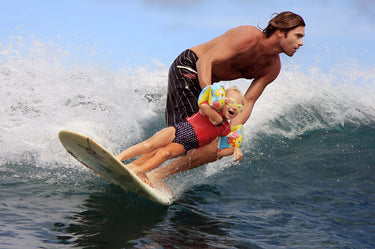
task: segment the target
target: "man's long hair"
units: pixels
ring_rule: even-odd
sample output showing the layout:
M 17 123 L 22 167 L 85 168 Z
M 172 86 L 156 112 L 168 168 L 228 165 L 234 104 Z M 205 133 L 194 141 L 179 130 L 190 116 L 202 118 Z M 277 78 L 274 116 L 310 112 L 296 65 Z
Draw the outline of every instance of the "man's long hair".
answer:
M 263 34 L 264 32 L 266 38 L 268 38 L 278 29 L 282 31 L 285 35 L 286 36 L 289 31 L 299 26 L 305 26 L 305 23 L 302 17 L 297 14 L 294 13 L 289 11 L 284 11 L 286 12 L 278 13 L 280 14 L 275 13 L 272 15 L 277 15 L 271 19 L 268 23 L 268 26 L 264 29 L 263 30 Z

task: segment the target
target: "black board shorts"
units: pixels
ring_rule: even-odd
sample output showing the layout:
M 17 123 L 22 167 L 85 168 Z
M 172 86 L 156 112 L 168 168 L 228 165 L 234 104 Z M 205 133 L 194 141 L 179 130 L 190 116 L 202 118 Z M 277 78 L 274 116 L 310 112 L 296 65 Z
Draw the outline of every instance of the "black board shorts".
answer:
M 169 69 L 167 101 L 166 106 L 166 111 L 165 113 L 167 126 L 172 126 L 178 123 L 185 121 L 185 118 L 194 114 L 199 111 L 198 102 L 198 98 L 201 91 L 202 90 L 199 83 L 196 66 L 196 62 L 198 58 L 194 52 L 188 49 L 181 53 L 175 60 Z

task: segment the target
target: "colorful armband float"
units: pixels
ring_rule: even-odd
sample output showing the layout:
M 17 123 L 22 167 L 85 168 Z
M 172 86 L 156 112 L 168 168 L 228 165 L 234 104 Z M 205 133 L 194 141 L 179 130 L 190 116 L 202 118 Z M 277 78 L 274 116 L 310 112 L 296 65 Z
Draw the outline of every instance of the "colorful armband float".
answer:
M 207 101 L 209 105 L 216 110 L 221 110 L 221 109 L 225 104 L 225 91 L 223 87 L 219 84 L 216 84 L 205 87 L 200 94 L 198 100 L 198 106 Z
M 242 144 L 243 136 L 243 125 L 241 124 L 239 125 L 233 126 L 231 127 L 231 131 L 227 136 L 223 137 L 218 137 L 218 150 L 220 150 L 231 147 L 236 147 L 240 148 Z

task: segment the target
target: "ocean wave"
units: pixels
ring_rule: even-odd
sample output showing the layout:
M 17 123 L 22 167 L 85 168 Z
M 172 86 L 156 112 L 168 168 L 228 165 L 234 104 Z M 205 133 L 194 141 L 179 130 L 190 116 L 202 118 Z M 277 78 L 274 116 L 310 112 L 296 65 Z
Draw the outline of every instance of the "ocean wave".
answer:
M 93 138 L 115 153 L 130 145 L 140 141 L 163 127 L 164 110 L 167 88 L 167 66 L 155 61 L 143 67 L 114 70 L 88 62 L 77 63 L 76 59 L 60 46 L 37 40 L 31 43 L 23 42 L 22 37 L 15 37 L 12 45 L 1 46 L 0 83 L 2 87 L 1 95 L 2 103 L 0 107 L 0 163 L 22 160 L 32 160 L 40 166 L 64 162 L 68 165 L 73 163 L 73 159 L 67 156 L 57 138 L 58 130 L 68 129 L 83 133 Z M 363 125 L 375 122 L 374 112 L 375 106 L 374 98 L 369 97 L 375 88 L 373 69 L 352 67 L 352 73 L 347 72 L 342 76 L 348 80 L 343 82 L 336 76 L 336 72 L 325 72 L 315 69 L 308 72 L 291 65 L 285 67 L 276 81 L 268 86 L 255 106 L 251 117 L 245 126 L 245 149 L 250 147 L 257 138 L 277 135 L 283 138 L 293 138 L 314 130 L 342 128 Z M 239 80 L 232 82 L 223 82 L 224 85 L 236 85 L 244 92 L 249 85 L 249 81 Z

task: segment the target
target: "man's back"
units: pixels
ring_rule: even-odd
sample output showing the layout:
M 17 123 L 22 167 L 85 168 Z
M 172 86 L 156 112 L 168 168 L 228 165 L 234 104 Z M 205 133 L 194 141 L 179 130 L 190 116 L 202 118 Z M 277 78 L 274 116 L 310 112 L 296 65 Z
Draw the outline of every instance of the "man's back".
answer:
M 191 48 L 191 50 L 195 52 L 199 59 L 197 65 L 199 64 L 199 60 L 212 63 L 212 82 L 216 82 L 224 80 L 232 80 L 240 78 L 252 79 L 261 77 L 267 73 L 272 67 L 272 65 L 279 65 L 280 62 L 278 54 L 270 55 L 266 39 L 261 31 L 257 28 L 253 26 L 248 25 L 246 26 L 241 26 L 231 29 L 222 35 L 215 38 L 207 42 Z

